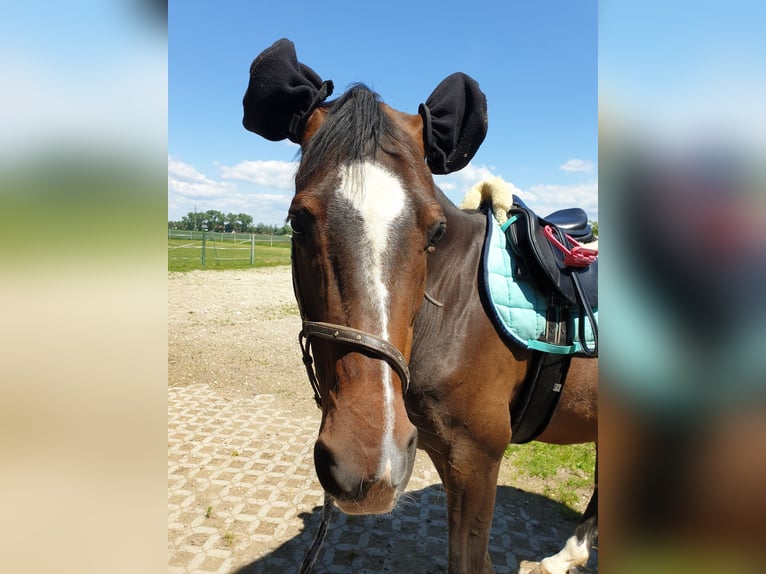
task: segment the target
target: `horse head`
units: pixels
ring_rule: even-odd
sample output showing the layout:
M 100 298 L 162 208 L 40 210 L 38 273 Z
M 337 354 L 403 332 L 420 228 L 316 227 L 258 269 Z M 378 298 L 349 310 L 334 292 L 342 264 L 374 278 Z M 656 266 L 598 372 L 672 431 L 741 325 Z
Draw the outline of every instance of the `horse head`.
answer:
M 417 431 L 408 418 L 403 396 L 409 384 L 407 366 L 413 341 L 413 324 L 424 297 L 428 256 L 446 233 L 446 219 L 437 198 L 432 173 L 448 173 L 466 166 L 484 139 L 487 125 L 486 100 L 475 81 L 463 74 L 454 74 L 443 81 L 414 115 L 389 108 L 368 88 L 356 84 L 335 101 L 327 102 L 334 86 L 297 60 L 292 42 L 282 39 L 260 54 L 251 66 L 249 86 L 244 98 L 244 127 L 270 140 L 290 139 L 302 147 L 288 219 L 292 228 L 294 285 L 303 320 L 303 336 L 306 340 L 305 360 L 314 362 L 309 369 L 322 410 L 322 420 L 314 451 L 316 472 L 323 487 L 336 501 L 337 506 L 347 513 L 389 513 L 409 479 L 415 459 Z

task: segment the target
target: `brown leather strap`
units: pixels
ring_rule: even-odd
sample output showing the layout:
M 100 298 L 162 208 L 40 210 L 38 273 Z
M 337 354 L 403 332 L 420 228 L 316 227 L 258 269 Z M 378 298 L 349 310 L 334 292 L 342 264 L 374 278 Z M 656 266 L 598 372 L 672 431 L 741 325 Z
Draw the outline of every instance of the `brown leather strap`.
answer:
M 334 324 L 304 320 L 302 334 L 307 341 L 307 347 L 311 337 L 316 337 L 325 340 L 361 348 L 387 361 L 401 379 L 403 392 L 407 392 L 410 380 L 410 375 L 406 359 L 396 347 L 384 339 L 363 331 Z

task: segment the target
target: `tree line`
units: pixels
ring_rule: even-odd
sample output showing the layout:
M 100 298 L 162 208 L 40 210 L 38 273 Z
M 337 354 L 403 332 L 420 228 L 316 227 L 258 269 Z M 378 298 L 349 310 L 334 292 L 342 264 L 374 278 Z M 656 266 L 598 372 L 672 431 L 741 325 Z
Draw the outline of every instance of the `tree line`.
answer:
M 241 213 L 237 214 L 231 213 L 224 214 L 217 210 L 210 210 L 203 212 L 190 212 L 179 221 L 168 221 L 168 228 L 183 230 L 226 232 L 248 233 L 268 235 L 283 235 L 290 234 L 291 230 L 289 225 L 280 226 L 263 224 L 264 223 L 253 224 L 253 217 L 247 214 Z

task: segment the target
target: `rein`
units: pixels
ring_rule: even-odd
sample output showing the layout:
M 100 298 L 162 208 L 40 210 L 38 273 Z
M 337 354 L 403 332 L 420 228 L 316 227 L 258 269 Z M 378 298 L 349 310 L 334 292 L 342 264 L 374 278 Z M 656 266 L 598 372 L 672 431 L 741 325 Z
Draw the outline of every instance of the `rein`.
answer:
M 321 513 L 320 525 L 311 546 L 307 550 L 304 555 L 298 574 L 310 574 L 312 571 L 318 557 L 318 554 L 326 535 L 330 520 L 330 516 L 332 511 L 332 498 L 326 492 Z
M 291 256 L 293 289 L 302 320 L 302 328 L 298 336 L 303 362 L 307 372 L 308 378 L 314 392 L 314 400 L 321 409 L 322 400 L 319 384 L 315 369 L 311 346 L 314 338 L 337 343 L 363 351 L 387 362 L 400 378 L 402 385 L 403 393 L 407 393 L 410 382 L 410 374 L 406 359 L 403 355 L 394 345 L 382 338 L 364 331 L 341 325 L 331 323 L 310 321 L 306 317 L 301 296 L 301 291 L 295 267 L 295 246 L 293 242 Z

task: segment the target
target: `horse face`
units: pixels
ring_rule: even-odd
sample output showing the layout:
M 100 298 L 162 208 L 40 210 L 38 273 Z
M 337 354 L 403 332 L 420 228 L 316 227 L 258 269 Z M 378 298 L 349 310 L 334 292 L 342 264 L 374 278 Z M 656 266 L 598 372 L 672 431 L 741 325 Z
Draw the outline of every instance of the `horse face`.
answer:
M 361 89 L 352 99 L 339 102 L 330 114 L 321 108 L 312 115 L 302 142 L 303 155 L 296 179 L 296 193 L 289 212 L 294 244 L 294 270 L 304 313 L 308 319 L 354 328 L 380 337 L 396 347 L 409 361 L 414 321 L 424 296 L 427 256 L 445 230 L 445 218 L 435 198 L 434 181 L 423 159 L 422 124 L 420 117 L 400 113 L 378 102 L 372 93 Z M 418 433 L 407 417 L 400 378 L 387 362 L 352 346 L 316 340 L 313 349 L 322 396 L 322 423 L 314 451 L 316 471 L 323 488 L 336 499 L 336 504 L 347 513 L 389 513 L 411 476 Z M 365 141 L 348 143 L 354 149 L 346 149 L 334 139 L 351 115 L 372 116 L 375 145 Z M 354 127 L 363 133 L 368 125 Z M 335 144 L 340 149 L 328 151 Z
M 432 173 L 446 174 L 466 166 L 487 134 L 487 101 L 475 80 L 459 72 L 446 77 L 419 107 L 417 116 L 403 114 L 383 105 L 372 91 L 357 85 L 332 103 L 322 103 L 332 94 L 334 85 L 297 59 L 293 43 L 283 37 L 256 57 L 250 68 L 250 80 L 243 102 L 245 128 L 275 142 L 286 138 L 301 145 L 302 157 L 296 177 L 296 193 L 289 212 L 293 233 L 293 275 L 304 318 L 364 331 L 397 347 L 408 361 L 411 350 L 414 319 L 424 297 L 427 255 L 445 232 L 445 218 L 436 200 Z M 416 430 L 407 418 L 399 375 L 384 361 L 359 347 L 319 339 L 312 342 L 324 414 L 315 450 L 316 469 L 321 483 L 344 511 L 358 513 L 388 512 L 407 482 L 414 462 Z

